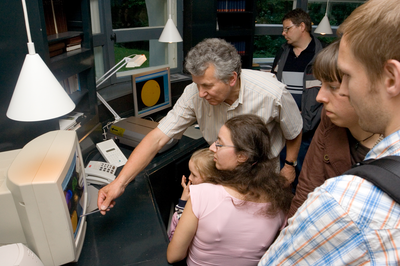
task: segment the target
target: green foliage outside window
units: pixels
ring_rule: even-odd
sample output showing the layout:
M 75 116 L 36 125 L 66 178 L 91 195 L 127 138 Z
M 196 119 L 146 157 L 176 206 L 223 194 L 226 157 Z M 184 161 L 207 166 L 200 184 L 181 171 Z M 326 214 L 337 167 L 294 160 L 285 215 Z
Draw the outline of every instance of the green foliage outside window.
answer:
M 331 26 L 339 26 L 351 13 L 355 9 L 363 3 L 330 3 L 329 8 L 328 15 Z M 308 11 L 310 15 L 311 19 L 316 26 L 320 22 L 325 14 L 326 10 L 326 3 L 310 3 L 308 6 Z
M 283 16 L 293 8 L 293 0 L 256 0 L 256 24 L 281 24 Z
M 256 58 L 262 58 L 275 57 L 276 54 L 279 50 L 283 43 L 287 42 L 286 41 L 283 36 L 271 35 L 258 35 L 254 37 L 254 52 L 253 57 Z
M 129 28 L 138 27 L 145 27 L 149 26 L 147 11 L 145 0 L 111 0 L 111 5 L 112 23 L 113 29 Z

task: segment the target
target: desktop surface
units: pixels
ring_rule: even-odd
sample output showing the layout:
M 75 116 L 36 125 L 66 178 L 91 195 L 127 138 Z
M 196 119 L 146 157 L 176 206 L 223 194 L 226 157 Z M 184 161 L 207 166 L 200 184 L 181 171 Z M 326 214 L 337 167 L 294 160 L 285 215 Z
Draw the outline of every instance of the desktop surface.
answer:
M 166 259 L 166 252 L 169 241 L 166 232 L 166 220 L 172 203 L 171 199 L 177 200 L 180 196 L 171 191 L 181 191 L 180 182 L 181 174 L 176 175 L 182 164 L 187 166 L 187 162 L 194 151 L 208 145 L 204 139 L 192 139 L 184 135 L 177 145 L 165 152 L 157 155 L 151 162 L 127 187 L 123 195 L 117 199 L 115 207 L 104 216 L 98 213 L 87 216 L 87 229 L 84 244 L 78 262 L 65 265 L 89 265 L 93 266 L 104 265 L 152 265 L 156 266 L 169 265 Z M 94 160 L 104 161 L 99 152 L 94 151 L 86 161 Z M 133 148 L 121 145 L 122 152 L 128 157 Z M 119 167 L 117 175 L 122 168 Z

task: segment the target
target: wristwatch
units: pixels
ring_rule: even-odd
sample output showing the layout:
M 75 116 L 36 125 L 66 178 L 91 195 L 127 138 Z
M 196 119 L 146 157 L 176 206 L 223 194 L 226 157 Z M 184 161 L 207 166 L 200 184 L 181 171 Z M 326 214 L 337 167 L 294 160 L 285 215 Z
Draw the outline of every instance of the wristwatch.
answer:
M 297 166 L 297 160 L 293 162 L 288 162 L 290 161 L 285 160 L 285 164 L 295 167 Z

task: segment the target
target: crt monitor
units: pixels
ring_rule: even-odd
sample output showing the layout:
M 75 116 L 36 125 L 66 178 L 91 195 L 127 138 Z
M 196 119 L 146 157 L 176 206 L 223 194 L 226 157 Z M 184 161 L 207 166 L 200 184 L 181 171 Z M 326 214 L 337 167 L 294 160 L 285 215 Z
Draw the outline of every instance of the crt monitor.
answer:
M 60 265 L 78 260 L 86 232 L 86 216 L 80 217 L 85 211 L 87 207 L 87 197 L 85 172 L 80 148 L 75 131 L 52 131 L 38 137 L 27 144 L 20 150 L 0 153 L 0 211 L 1 215 L 0 224 L 0 245 L 22 243 L 32 250 L 40 259 L 44 265 Z
M 138 74 L 132 75 L 133 95 L 135 115 L 137 117 L 144 117 L 172 106 L 171 97 L 170 75 L 170 71 L 169 67 L 165 67 L 157 69 Z

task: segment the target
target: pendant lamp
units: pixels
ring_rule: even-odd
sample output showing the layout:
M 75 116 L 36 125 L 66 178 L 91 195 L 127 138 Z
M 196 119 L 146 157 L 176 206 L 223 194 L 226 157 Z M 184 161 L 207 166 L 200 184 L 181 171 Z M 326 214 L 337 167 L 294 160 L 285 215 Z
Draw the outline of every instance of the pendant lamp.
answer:
M 29 23 L 25 0 L 22 0 L 25 22 L 28 39 L 28 53 L 26 56 L 6 114 L 8 118 L 13 120 L 30 122 L 47 120 L 59 117 L 69 113 L 76 107 L 71 99 L 39 55 L 35 51 L 34 44 L 31 39 Z
M 172 10 L 171 4 L 171 0 L 168 0 L 169 7 L 169 18 L 163 30 L 161 36 L 160 34 L 159 42 L 165 42 L 170 43 L 177 42 L 181 42 L 183 41 L 171 17 L 171 8 Z
M 326 11 L 324 16 L 320 23 L 314 32 L 322 35 L 328 34 L 332 34 L 333 33 L 331 28 L 327 14 L 328 12 L 329 0 L 327 2 L 327 4 Z

